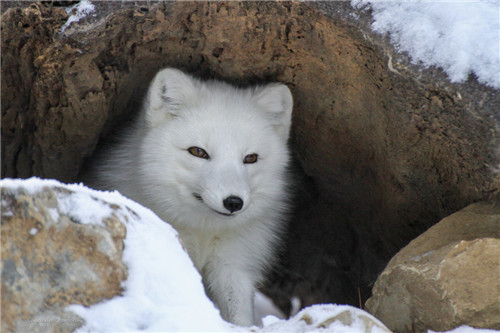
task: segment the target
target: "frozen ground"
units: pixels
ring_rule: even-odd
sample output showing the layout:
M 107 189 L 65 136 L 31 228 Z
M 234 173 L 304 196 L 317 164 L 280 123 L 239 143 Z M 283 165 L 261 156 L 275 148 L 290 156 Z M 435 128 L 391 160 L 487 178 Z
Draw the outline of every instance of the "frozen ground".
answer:
M 75 218 L 83 224 L 93 224 L 102 225 L 102 219 L 112 214 L 109 205 L 104 205 L 102 201 L 114 204 L 120 207 L 114 212 L 125 222 L 127 229 L 123 258 L 128 268 L 128 277 L 123 283 L 124 291 L 122 295 L 88 308 L 80 305 L 73 305 L 67 308 L 83 318 L 86 324 L 78 332 L 122 332 L 126 331 L 183 332 L 189 331 L 220 332 L 304 332 L 311 331 L 334 332 L 388 332 L 382 323 L 366 312 L 350 306 L 329 304 L 317 305 L 304 309 L 288 320 L 278 318 L 280 312 L 260 294 L 257 298 L 257 311 L 262 317 L 263 325 L 249 328 L 236 327 L 222 320 L 218 311 L 204 293 L 201 278 L 183 248 L 174 229 L 168 224 L 164 222 L 148 209 L 122 196 L 117 192 L 103 192 L 91 190 L 82 185 L 66 185 L 53 180 L 43 180 L 36 178 L 26 180 L 15 180 L 5 179 L 0 181 L 0 186 L 14 189 L 22 187 L 32 194 L 42 191 L 45 186 L 63 187 L 76 193 L 71 196 L 63 196 L 59 199 L 60 211 Z M 453 333 L 488 332 L 462 326 Z
M 425 67 L 434 66 L 441 67 L 447 74 L 452 82 L 463 82 L 468 78 L 469 74 L 474 73 L 480 82 L 496 88 L 500 88 L 500 0 L 457 0 L 453 1 L 439 0 L 430 1 L 424 0 L 398 1 L 352 0 L 352 5 L 359 8 L 369 5 L 372 9 L 373 22 L 372 29 L 382 34 L 389 33 L 391 41 L 399 51 L 407 52 L 414 63 L 423 65 Z

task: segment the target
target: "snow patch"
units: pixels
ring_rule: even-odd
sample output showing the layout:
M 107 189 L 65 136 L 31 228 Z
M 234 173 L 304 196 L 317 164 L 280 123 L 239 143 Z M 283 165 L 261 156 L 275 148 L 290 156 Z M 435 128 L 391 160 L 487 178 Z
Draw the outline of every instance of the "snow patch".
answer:
M 256 292 L 254 302 L 254 307 L 255 311 L 254 316 L 254 322 L 261 325 L 264 320 L 268 317 L 273 317 L 269 320 L 278 320 L 286 318 L 285 314 L 279 309 L 277 307 L 272 300 L 265 295 L 259 292 Z M 266 323 L 263 324 L 266 325 Z
M 452 82 L 464 82 L 468 77 L 470 73 L 474 73 L 480 82 L 495 88 L 500 88 L 500 2 L 496 0 L 484 0 L 434 1 L 418 0 L 401 2 L 368 0 L 352 0 L 352 5 L 360 9 L 368 4 L 373 9 L 372 16 L 374 21 L 371 29 L 382 34 L 389 33 L 391 41 L 399 51 L 408 52 L 413 63 L 423 65 L 424 67 L 435 66 L 441 67 L 447 74 Z
M 5 208 L 7 204 L 6 203 L 3 199 L 1 203 L 2 204 L 2 208 L 1 215 L 3 217 L 12 217 L 14 216 L 12 211 L 8 211 L 4 210 L 4 206 Z
M 75 192 L 70 195 L 59 193 L 57 194 L 59 205 L 59 213 L 69 216 L 73 222 L 84 224 L 93 224 L 103 226 L 105 225 L 101 222 L 105 219 L 108 218 L 112 215 L 112 208 L 104 202 L 86 193 Z M 55 217 L 55 214 L 52 212 L 51 216 Z
M 69 16 L 66 22 L 61 28 L 60 33 L 64 32 L 72 23 L 78 22 L 82 19 L 95 11 L 95 6 L 88 0 L 83 0 L 78 3 L 74 5 L 67 8 L 66 12 Z
M 59 219 L 60 215 L 59 214 L 59 210 L 58 212 L 57 208 L 47 208 L 46 210 L 49 215 L 53 221 L 57 223 Z
M 257 332 L 296 332 L 317 331 L 341 333 L 363 332 L 380 333 L 386 333 L 390 332 L 384 324 L 370 314 L 356 307 L 345 305 L 324 304 L 320 305 L 313 305 L 302 310 L 293 317 L 288 320 L 278 320 L 266 317 L 263 321 L 266 325 Z

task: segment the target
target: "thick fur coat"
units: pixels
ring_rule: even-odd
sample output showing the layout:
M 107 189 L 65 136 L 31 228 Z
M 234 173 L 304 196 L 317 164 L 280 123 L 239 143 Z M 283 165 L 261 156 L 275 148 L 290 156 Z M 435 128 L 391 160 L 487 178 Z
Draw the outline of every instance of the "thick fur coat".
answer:
M 272 259 L 280 237 L 287 205 L 287 186 L 289 179 L 286 171 L 289 158 L 287 143 L 290 127 L 293 102 L 291 93 L 285 85 L 276 83 L 242 89 L 217 81 L 201 81 L 175 69 L 168 68 L 159 72 L 151 83 L 139 121 L 130 129 L 124 132 L 118 144 L 112 147 L 97 161 L 88 184 L 99 189 L 116 190 L 151 209 L 177 230 L 195 266 L 202 275 L 207 293 L 220 309 L 223 318 L 238 325 L 253 325 L 253 297 L 255 288 Z

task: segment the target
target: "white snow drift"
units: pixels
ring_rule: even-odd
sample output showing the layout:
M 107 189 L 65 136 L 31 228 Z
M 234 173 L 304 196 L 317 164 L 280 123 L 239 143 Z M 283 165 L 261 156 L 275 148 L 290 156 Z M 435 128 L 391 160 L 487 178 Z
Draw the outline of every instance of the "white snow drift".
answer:
M 391 41 L 399 51 L 407 52 L 414 63 L 420 64 L 425 67 L 434 66 L 441 67 L 447 74 L 452 82 L 462 82 L 466 80 L 470 73 L 474 73 L 480 82 L 496 88 L 500 88 L 500 0 L 469 0 L 447 1 L 442 0 L 428 1 L 424 0 L 398 1 L 352 0 L 353 7 L 362 7 L 368 4 L 372 9 L 373 22 L 372 29 L 382 34 L 389 33 Z

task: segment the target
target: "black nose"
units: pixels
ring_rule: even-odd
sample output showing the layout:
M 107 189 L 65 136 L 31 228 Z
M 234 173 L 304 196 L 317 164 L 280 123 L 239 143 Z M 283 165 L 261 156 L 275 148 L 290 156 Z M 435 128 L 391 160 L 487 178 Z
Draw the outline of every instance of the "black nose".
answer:
M 226 209 L 227 209 L 232 213 L 236 211 L 240 211 L 243 206 L 243 201 L 240 197 L 234 196 L 230 196 L 223 200 L 223 204 Z

